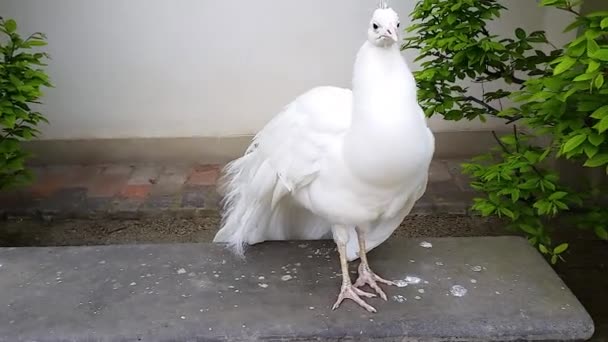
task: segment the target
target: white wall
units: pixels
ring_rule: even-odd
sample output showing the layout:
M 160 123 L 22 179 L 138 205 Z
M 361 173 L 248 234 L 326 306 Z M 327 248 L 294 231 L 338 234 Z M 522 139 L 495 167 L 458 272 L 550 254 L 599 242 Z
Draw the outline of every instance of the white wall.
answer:
M 175 137 L 240 135 L 253 133 L 295 96 L 309 88 L 319 85 L 349 86 L 354 57 L 365 36 L 368 20 L 378 1 L 327 0 L 285 1 L 267 0 L 246 1 L 184 0 L 1 0 L 0 15 L 16 18 L 21 32 L 42 31 L 48 34 L 51 57 L 49 70 L 56 88 L 48 91 L 43 109 L 52 124 L 44 129 L 44 138 Z M 511 32 L 514 24 L 529 29 L 547 29 L 551 37 L 558 38 L 564 22 L 536 7 L 535 1 L 505 0 L 504 4 L 512 9 L 493 28 L 500 33 Z M 436 131 L 488 129 L 487 125 L 446 122 L 434 118 L 432 125 Z M 415 0 L 392 0 L 392 6 L 401 14 L 403 27 L 408 25 L 407 16 L 414 6 Z M 407 59 L 412 60 L 415 56 L 408 52 Z

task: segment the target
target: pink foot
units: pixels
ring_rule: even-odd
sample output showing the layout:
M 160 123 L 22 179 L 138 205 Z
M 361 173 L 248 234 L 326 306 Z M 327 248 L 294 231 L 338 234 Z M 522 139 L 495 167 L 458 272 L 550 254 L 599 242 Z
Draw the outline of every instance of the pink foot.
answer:
M 388 285 L 395 285 L 394 282 L 384 279 L 375 274 L 369 267 L 369 266 L 362 263 L 359 266 L 359 277 L 354 285 L 355 289 L 364 285 L 368 285 L 378 293 L 382 299 L 387 300 L 387 296 L 377 283 L 378 282 Z
M 332 309 L 333 310 L 337 309 L 343 300 L 348 298 L 354 301 L 359 305 L 371 313 L 375 313 L 376 309 L 368 304 L 360 298 L 360 296 L 372 298 L 377 296 L 374 294 L 368 293 L 361 290 L 357 288 L 352 285 L 348 284 L 349 285 L 342 285 L 340 293 L 337 300 Z

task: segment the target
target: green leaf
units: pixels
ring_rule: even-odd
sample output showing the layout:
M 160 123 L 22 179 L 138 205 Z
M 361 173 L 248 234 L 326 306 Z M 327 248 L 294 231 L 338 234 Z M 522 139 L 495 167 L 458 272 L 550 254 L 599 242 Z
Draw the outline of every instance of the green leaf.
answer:
M 549 202 L 545 200 L 542 200 L 535 203 L 534 203 L 533 207 L 537 209 L 538 216 L 539 215 L 544 215 L 549 213 L 551 209 L 552 205 L 551 202 Z
M 517 141 L 513 135 L 505 135 L 500 138 L 501 141 L 507 145 L 514 145 L 518 142 Z
M 551 92 L 545 91 L 540 91 L 531 96 L 528 100 L 528 102 L 540 101 L 544 101 L 543 102 L 548 99 L 555 96 L 555 94 Z
M 558 75 L 570 69 L 577 61 L 577 60 L 568 56 L 567 56 L 555 67 L 554 71 L 554 75 Z
M 538 185 L 538 179 L 529 179 L 531 180 L 527 180 L 525 183 L 521 184 L 518 185 L 519 188 L 524 190 L 528 190 L 536 188 Z
M 8 33 L 12 33 L 16 31 L 17 27 L 15 20 L 11 19 L 10 19 L 6 21 L 4 26 Z
M 539 158 L 539 161 L 543 161 L 551 152 L 553 150 L 549 147 L 550 148 L 546 148 L 544 152 L 543 152 Z
M 606 18 L 605 18 L 601 21 L 600 26 L 603 29 L 608 28 L 608 17 Z
M 531 235 L 537 235 L 538 233 L 538 231 L 533 227 L 529 225 L 524 224 L 520 224 L 519 227 L 522 230 L 527 233 Z
M 592 58 L 598 59 L 602 61 L 608 61 L 608 49 L 602 49 L 600 50 L 599 50 L 595 53 L 592 56 Z
M 564 210 L 569 210 L 569 207 L 564 203 L 558 200 L 557 200 L 555 201 L 554 202 L 554 203 L 559 209 Z
M 593 133 L 588 136 L 588 138 L 589 142 L 595 146 L 598 146 L 604 142 L 605 138 L 603 135 Z
M 517 188 L 516 188 L 512 190 L 511 195 L 511 199 L 513 203 L 517 202 L 519 200 L 521 193 L 521 191 Z
M 591 116 L 593 118 L 600 120 L 607 116 L 608 114 L 608 105 L 607 105 L 599 108 L 592 113 Z
M 513 220 L 515 219 L 515 214 L 510 209 L 506 208 L 501 208 L 500 211 L 502 213 Z
M 599 148 L 598 147 L 593 145 L 587 144 L 584 148 L 585 154 L 586 154 L 588 158 L 592 158 L 599 152 Z
M 592 39 L 588 39 L 587 42 L 587 53 L 589 57 L 591 57 L 600 50 L 600 47 L 596 41 Z
M 48 44 L 45 41 L 41 40 L 30 40 L 28 42 L 30 46 L 45 46 Z
M 596 167 L 604 165 L 608 163 L 608 154 L 597 154 L 592 158 L 586 161 L 584 164 L 585 167 Z
M 450 13 L 447 18 L 448 24 L 452 25 L 455 21 L 456 23 L 457 18 L 458 18 L 454 13 Z
M 594 126 L 598 131 L 600 133 L 604 133 L 607 129 L 608 131 L 608 117 L 604 117 L 599 123 Z
M 581 57 L 586 50 L 587 47 L 586 44 L 579 44 L 581 45 L 577 45 L 568 49 L 568 55 L 574 57 Z
M 511 117 L 516 115 L 520 113 L 519 112 L 516 108 L 508 108 L 499 112 L 497 115 L 501 117 Z
M 596 77 L 596 73 L 592 72 L 593 73 L 586 73 L 578 76 L 573 79 L 573 81 L 577 82 L 580 81 L 585 81 L 590 80 Z
M 587 39 L 590 40 L 598 38 L 601 34 L 601 32 L 595 29 L 588 28 L 588 29 L 584 31 L 584 34 Z
M 603 86 L 604 82 L 604 78 L 603 74 L 598 74 L 594 82 L 595 86 L 599 89 Z
M 556 255 L 552 255 L 551 260 L 551 264 L 556 264 L 558 259 L 558 256 Z
M 608 16 L 608 11 L 594 11 L 594 12 L 587 14 L 586 17 L 590 18 L 599 17 Z
M 535 246 L 538 242 L 538 237 L 536 236 L 532 237 L 531 237 L 528 241 L 530 245 Z
M 604 240 L 608 240 L 608 232 L 604 227 L 600 226 L 596 226 L 594 230 L 596 234 L 600 239 Z
M 560 254 L 567 250 L 569 246 L 568 243 L 564 243 L 554 248 L 553 253 L 556 254 Z
M 545 179 L 546 180 L 543 180 L 541 184 L 546 188 L 553 191 L 556 187 L 555 186 L 552 182 Z
M 518 39 L 522 40 L 526 38 L 526 33 L 522 28 L 518 28 L 515 30 L 515 34 Z
M 564 144 L 563 149 L 564 152 L 569 152 L 581 145 L 583 142 L 587 140 L 587 135 L 585 134 L 580 134 L 571 138 Z
M 541 244 L 539 246 L 539 251 L 540 249 L 541 253 L 545 254 L 549 253 L 549 251 L 545 245 Z
M 588 67 L 586 71 L 586 73 L 591 73 L 598 70 L 601 65 L 600 63 L 594 60 L 590 60 L 589 63 Z
M 549 196 L 549 200 L 556 200 L 561 199 L 568 195 L 568 193 L 566 192 L 560 191 L 562 192 L 556 192 Z
M 530 151 L 526 151 L 524 154 L 524 157 L 531 163 L 535 163 L 538 161 L 539 155 L 537 152 Z
M 586 35 L 581 35 L 570 43 L 568 44 L 568 48 L 570 49 L 579 45 L 583 45 L 583 49 L 585 48 L 585 44 L 582 44 L 588 39 L 584 36 Z M 552 64 L 558 62 L 556 61 L 551 61 Z M 559 59 L 560 61 L 562 60 L 560 59 Z

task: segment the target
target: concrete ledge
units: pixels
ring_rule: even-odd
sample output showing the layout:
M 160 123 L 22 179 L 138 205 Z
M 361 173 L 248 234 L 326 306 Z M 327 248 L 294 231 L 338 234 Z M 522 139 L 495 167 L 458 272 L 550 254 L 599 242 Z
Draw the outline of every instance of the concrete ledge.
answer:
M 33 153 L 35 157 L 31 160 L 31 164 L 69 164 L 82 163 L 86 164 L 107 163 L 141 163 L 160 162 L 173 163 L 177 162 L 186 163 L 190 162 L 211 163 L 225 163 L 242 155 L 253 136 L 222 137 L 154 138 L 112 139 L 72 140 L 44 140 L 25 143 L 26 149 Z M 466 132 L 435 132 L 436 142 L 436 158 L 466 158 L 486 152 L 496 144 L 490 132 L 484 131 L 470 131 Z
M 250 249 L 247 261 L 236 260 L 220 245 L 153 245 L 45 248 L 0 248 L 0 341 L 161 341 L 310 340 L 455 341 L 564 341 L 589 339 L 593 333 L 593 322 L 583 307 L 538 253 L 522 239 L 509 237 L 493 238 L 453 238 L 431 239 L 432 248 L 422 248 L 419 240 L 391 240 L 370 254 L 371 262 L 378 273 L 408 286 L 388 288 L 389 301 L 369 300 L 380 312 L 370 315 L 347 300 L 337 312 L 330 311 L 340 283 L 339 268 L 333 244 L 329 242 L 266 243 Z M 459 297 L 457 284 L 468 290 Z

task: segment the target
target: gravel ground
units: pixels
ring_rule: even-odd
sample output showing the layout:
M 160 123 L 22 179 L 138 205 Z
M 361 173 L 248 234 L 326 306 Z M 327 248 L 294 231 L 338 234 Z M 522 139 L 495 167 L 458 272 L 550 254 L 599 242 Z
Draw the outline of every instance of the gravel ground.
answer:
M 134 220 L 114 220 L 110 219 L 90 220 L 67 220 L 45 223 L 38 220 L 12 220 L 0 222 L 0 246 L 10 247 L 27 246 L 95 245 L 114 244 L 147 243 L 167 243 L 210 242 L 218 229 L 219 219 L 213 216 L 186 219 L 165 217 Z M 460 216 L 447 216 L 410 216 L 397 231 L 394 236 L 410 237 L 471 236 L 488 235 L 500 235 L 505 233 L 500 224 L 497 220 Z

